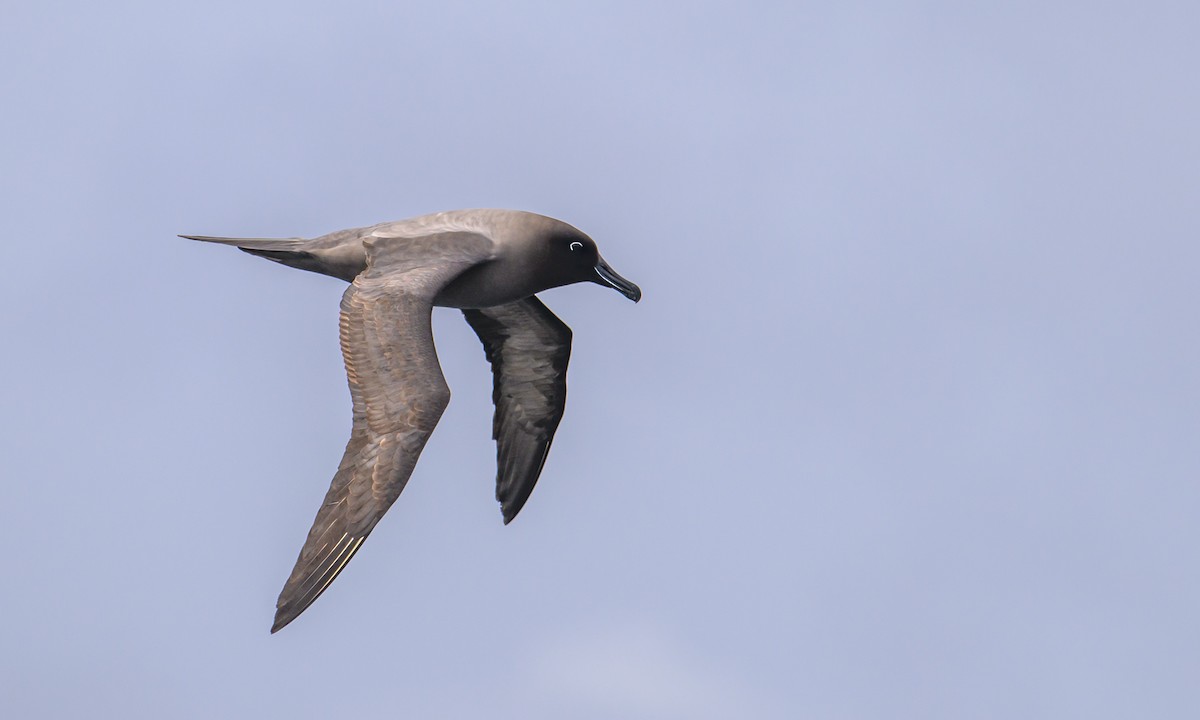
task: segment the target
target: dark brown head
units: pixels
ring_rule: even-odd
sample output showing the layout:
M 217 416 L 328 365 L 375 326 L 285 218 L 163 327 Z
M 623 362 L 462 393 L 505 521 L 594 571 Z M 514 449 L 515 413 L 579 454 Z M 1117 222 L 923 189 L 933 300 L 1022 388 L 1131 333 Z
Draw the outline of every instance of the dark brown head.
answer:
M 639 302 L 642 294 L 638 286 L 622 277 L 606 263 L 599 253 L 594 241 L 584 233 L 562 222 L 545 232 L 541 240 L 544 244 L 540 264 L 543 272 L 554 279 L 553 287 L 587 281 L 615 289 L 634 302 Z

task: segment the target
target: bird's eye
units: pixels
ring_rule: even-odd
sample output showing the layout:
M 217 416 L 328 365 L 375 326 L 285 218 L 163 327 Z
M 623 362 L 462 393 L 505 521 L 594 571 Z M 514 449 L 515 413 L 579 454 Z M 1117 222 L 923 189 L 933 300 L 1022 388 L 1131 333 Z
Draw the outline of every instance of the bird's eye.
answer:
M 570 242 L 569 248 L 572 252 L 577 251 L 583 248 L 583 243 L 576 241 Z

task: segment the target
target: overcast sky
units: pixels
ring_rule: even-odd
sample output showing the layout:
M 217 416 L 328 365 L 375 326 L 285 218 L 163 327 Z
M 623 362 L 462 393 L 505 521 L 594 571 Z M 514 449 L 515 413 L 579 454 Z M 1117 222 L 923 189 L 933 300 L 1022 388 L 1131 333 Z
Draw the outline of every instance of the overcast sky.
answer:
M 212 2 L 9 3 L 0 27 L 0 206 L 3 210 L 0 441 L 5 497 L 0 536 L 7 558 L 0 588 L 0 702 L 12 718 L 396 717 L 473 719 L 1116 718 L 1200 717 L 1200 347 L 1196 319 L 1200 283 L 1200 5 L 1181 3 L 482 3 Z M 456 311 L 435 311 L 435 335 L 453 399 L 403 495 L 331 590 L 285 631 L 268 635 L 275 603 L 349 436 L 350 404 L 336 336 L 340 283 L 174 235 L 305 236 L 458 207 L 511 207 L 555 215 L 590 233 L 614 268 L 644 288 L 640 305 L 590 284 L 541 295 L 575 332 L 567 411 L 537 491 L 508 528 L 495 501 L 489 369 L 478 341 Z

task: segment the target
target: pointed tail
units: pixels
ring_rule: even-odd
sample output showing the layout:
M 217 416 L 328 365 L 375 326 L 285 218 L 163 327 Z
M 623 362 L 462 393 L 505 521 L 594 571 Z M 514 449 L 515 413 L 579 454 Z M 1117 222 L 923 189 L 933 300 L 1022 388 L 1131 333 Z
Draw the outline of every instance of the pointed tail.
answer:
M 345 275 L 337 272 L 337 267 L 332 268 L 326 263 L 303 247 L 310 242 L 302 238 L 227 238 L 221 237 L 180 235 L 181 238 L 235 246 L 244 252 L 264 258 L 291 267 L 347 279 Z M 355 270 L 347 277 L 351 280 L 361 270 Z
M 179 235 L 180 238 L 236 246 L 245 250 L 280 251 L 297 251 L 305 240 L 301 238 L 231 238 L 210 236 L 188 235 Z

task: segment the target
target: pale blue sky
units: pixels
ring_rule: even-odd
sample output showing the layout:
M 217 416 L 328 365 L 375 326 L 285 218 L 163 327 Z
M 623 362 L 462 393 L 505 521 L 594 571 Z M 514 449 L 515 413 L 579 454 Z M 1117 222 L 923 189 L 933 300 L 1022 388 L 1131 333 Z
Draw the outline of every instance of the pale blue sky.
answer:
M 8 6 L 0 32 L 0 204 L 4 216 L 0 437 L 6 496 L 0 539 L 9 556 L 0 591 L 0 695 L 8 717 L 688 718 L 1191 718 L 1200 713 L 1200 341 L 1197 337 L 1200 165 L 1200 9 L 1193 3 L 198 3 L 42 3 Z M 494 503 L 489 370 L 478 342 L 456 311 L 434 313 L 439 354 L 455 396 L 403 496 L 330 591 L 283 633 L 268 635 L 274 604 L 346 442 L 350 409 L 336 336 L 339 282 L 175 238 L 176 233 L 308 236 L 447 208 L 506 206 L 559 216 L 593 235 L 614 267 L 646 291 L 639 306 L 594 286 L 553 290 L 542 297 L 576 332 L 567 413 L 537 491 L 508 528 Z

